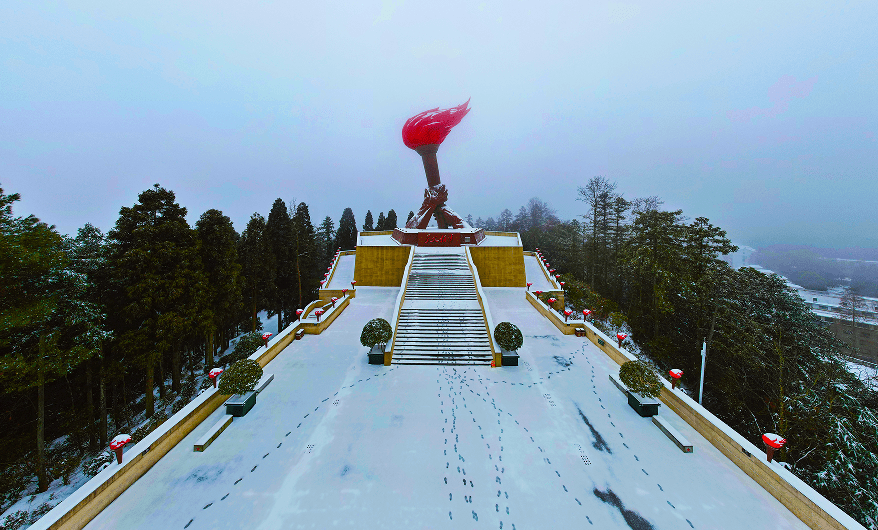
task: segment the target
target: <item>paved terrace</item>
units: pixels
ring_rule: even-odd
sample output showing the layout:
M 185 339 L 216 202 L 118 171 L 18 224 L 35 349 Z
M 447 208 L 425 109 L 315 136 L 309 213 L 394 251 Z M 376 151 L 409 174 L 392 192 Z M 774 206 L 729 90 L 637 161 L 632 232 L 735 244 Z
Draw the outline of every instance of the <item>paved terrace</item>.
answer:
M 520 366 L 500 369 L 486 367 L 370 366 L 358 338 L 363 325 L 373 317 L 389 318 L 398 289 L 360 287 L 353 302 L 325 333 L 291 343 L 265 370 L 276 375 L 247 417 L 236 419 L 204 453 L 193 453 L 193 442 L 224 413 L 220 408 L 88 525 L 88 529 L 395 528 L 500 528 L 512 530 L 559 528 L 636 529 L 802 529 L 806 526 L 665 406 L 659 413 L 694 444 L 694 454 L 684 454 L 648 419 L 639 417 L 607 376 L 619 367 L 583 338 L 562 335 L 525 301 L 523 289 L 486 289 L 495 322 L 508 320 L 520 326 L 525 336 Z

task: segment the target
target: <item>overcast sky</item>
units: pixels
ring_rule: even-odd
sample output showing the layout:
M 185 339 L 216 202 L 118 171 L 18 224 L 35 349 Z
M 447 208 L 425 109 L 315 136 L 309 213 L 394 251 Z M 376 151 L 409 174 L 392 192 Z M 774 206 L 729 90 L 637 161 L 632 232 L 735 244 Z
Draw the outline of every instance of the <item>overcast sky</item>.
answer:
M 138 194 L 156 182 L 174 191 L 193 223 L 209 207 L 223 210 L 241 232 L 253 211 L 267 215 L 274 198 L 307 202 L 315 225 L 327 214 L 337 223 L 344 207 L 352 207 L 360 226 L 366 213 L 395 209 L 401 217 L 419 207 L 426 181 L 419 155 L 402 145 L 400 130 L 407 117 L 430 108 L 456 106 L 471 97 L 471 111 L 449 136 L 438 152 L 441 179 L 449 188 L 449 206 L 463 215 L 496 216 L 506 206 L 514 212 L 534 195 L 551 204 L 565 220 L 586 213 L 576 190 L 596 174 L 616 182 L 626 198 L 656 195 L 691 218 L 706 216 L 740 244 L 794 243 L 828 247 L 878 247 L 878 102 L 878 4 L 874 2 L 536 2 L 270 2 L 30 2 L 0 1 L 0 187 L 23 196 L 14 213 L 35 215 L 69 234 L 88 221 L 107 231 L 114 225 L 121 207 L 134 205 Z

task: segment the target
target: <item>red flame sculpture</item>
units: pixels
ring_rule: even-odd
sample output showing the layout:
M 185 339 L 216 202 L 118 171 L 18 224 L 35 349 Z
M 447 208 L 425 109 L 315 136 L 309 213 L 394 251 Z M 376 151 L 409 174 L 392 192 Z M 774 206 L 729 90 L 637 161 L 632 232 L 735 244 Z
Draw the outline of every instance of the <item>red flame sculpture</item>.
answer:
M 452 128 L 458 124 L 469 111 L 468 100 L 463 104 L 449 109 L 439 110 L 438 107 L 418 114 L 407 120 L 402 129 L 402 138 L 406 146 L 417 151 L 421 155 L 428 184 L 422 205 L 416 215 L 406 224 L 407 228 L 426 229 L 431 217 L 435 217 L 439 228 L 462 228 L 466 227 L 460 216 L 445 206 L 447 199 L 447 190 L 441 183 L 436 155 L 439 146 L 447 136 Z

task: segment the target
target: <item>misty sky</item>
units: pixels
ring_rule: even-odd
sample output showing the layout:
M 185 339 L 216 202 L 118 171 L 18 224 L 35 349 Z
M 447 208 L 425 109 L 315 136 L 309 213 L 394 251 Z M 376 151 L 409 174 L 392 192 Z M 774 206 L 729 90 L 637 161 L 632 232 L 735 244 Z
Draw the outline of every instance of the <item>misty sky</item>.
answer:
M 352 207 L 360 226 L 366 213 L 395 209 L 401 217 L 419 207 L 426 182 L 420 157 L 403 145 L 399 131 L 407 118 L 426 109 L 458 105 L 471 97 L 471 112 L 451 133 L 438 152 L 441 179 L 449 188 L 449 206 L 462 215 L 495 216 L 505 207 L 516 210 L 534 195 L 551 204 L 565 220 L 585 213 L 585 204 L 576 200 L 578 188 L 596 174 L 614 180 L 627 199 L 655 194 L 690 217 L 706 216 L 740 244 L 796 243 L 827 247 L 878 247 L 878 170 L 878 2 L 842 2 L 444 2 L 28 2 L 9 0 L 0 3 L 0 184 L 6 193 L 21 193 L 16 215 L 33 214 L 69 234 L 88 221 L 107 231 L 114 225 L 121 207 L 134 205 L 138 194 L 156 182 L 174 191 L 193 223 L 207 208 L 221 209 L 241 232 L 253 211 L 267 215 L 274 198 L 307 202 L 315 225 L 327 214 L 337 223 L 344 207 Z

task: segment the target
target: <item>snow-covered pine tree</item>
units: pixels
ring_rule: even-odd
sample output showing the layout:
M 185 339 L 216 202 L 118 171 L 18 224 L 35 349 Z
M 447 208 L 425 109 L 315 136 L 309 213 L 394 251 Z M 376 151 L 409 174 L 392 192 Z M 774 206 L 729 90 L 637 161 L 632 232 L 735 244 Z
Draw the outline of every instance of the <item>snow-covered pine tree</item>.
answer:
M 345 208 L 341 217 L 337 234 L 336 248 L 340 248 L 343 250 L 352 250 L 356 248 L 358 231 L 357 231 L 355 218 L 351 208 Z
M 372 214 L 371 210 L 367 210 L 363 227 L 363 231 L 370 231 L 374 230 L 374 223 Z
M 381 231 L 386 230 L 386 220 L 385 216 L 383 212 L 380 212 L 378 218 L 375 229 Z
M 253 213 L 239 241 L 238 248 L 238 258 L 241 265 L 242 289 L 243 302 L 251 317 L 251 331 L 257 331 L 257 312 L 268 307 L 268 294 L 271 284 L 271 274 L 274 269 L 273 260 L 273 255 L 268 249 L 265 237 L 266 221 L 259 213 Z
M 386 222 L 385 220 L 384 230 L 392 230 L 398 227 L 397 215 L 394 209 L 390 209 L 387 215 Z

